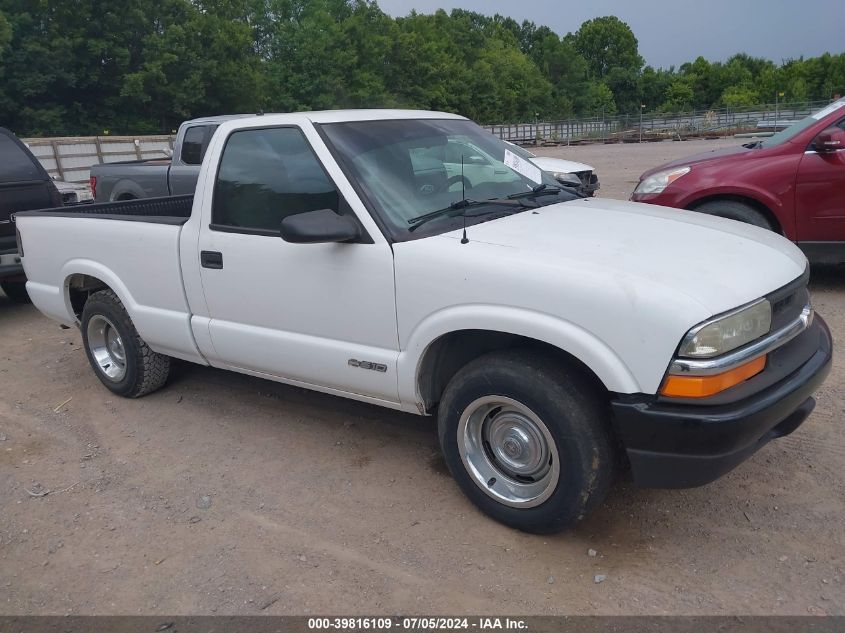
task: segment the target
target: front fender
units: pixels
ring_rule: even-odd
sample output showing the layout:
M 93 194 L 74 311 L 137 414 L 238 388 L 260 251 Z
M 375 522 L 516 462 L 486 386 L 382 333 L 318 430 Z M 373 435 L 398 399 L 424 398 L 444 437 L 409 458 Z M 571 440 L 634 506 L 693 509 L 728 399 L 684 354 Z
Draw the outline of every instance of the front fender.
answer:
M 626 364 L 610 347 L 592 333 L 575 324 L 547 314 L 518 308 L 495 305 L 475 304 L 445 308 L 428 316 L 414 328 L 402 345 L 397 364 L 399 396 L 403 404 L 420 403 L 424 400 L 419 392 L 419 377 L 421 362 L 430 346 L 439 338 L 449 333 L 464 330 L 485 330 L 517 335 L 547 343 L 572 355 L 592 370 L 609 391 L 623 393 L 637 393 L 643 390 Z

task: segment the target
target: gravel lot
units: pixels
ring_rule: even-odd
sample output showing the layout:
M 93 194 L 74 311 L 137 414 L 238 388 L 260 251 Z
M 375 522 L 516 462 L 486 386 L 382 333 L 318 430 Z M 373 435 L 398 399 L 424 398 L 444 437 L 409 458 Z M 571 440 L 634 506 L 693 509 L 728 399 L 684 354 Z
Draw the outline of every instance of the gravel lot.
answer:
M 434 421 L 208 368 L 180 364 L 167 388 L 141 400 L 118 399 L 101 386 L 88 366 L 77 330 L 63 331 L 29 306 L 15 306 L 0 297 L 0 613 L 66 614 L 201 613 L 255 614 L 376 613 L 592 614 L 845 614 L 845 398 L 845 365 L 840 354 L 810 420 L 790 437 L 770 444 L 731 474 L 705 488 L 677 491 L 640 491 L 621 481 L 603 507 L 570 533 L 542 538 L 515 532 L 484 518 L 458 491 L 439 456 Z M 627 198 L 640 171 L 662 161 L 727 143 L 693 142 L 541 149 L 541 153 L 595 164 L 602 178 L 601 196 Z M 813 301 L 839 340 L 845 333 L 845 268 L 814 269 Z

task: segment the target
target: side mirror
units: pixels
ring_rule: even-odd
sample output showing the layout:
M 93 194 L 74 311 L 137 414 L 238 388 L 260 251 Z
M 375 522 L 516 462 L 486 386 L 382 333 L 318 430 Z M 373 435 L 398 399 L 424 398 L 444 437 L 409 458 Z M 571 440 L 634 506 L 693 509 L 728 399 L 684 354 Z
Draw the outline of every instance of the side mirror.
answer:
M 360 237 L 360 231 L 358 225 L 351 217 L 339 215 L 330 209 L 320 209 L 312 211 L 288 216 L 283 219 L 281 225 L 281 236 L 286 242 L 304 244 L 350 242 L 356 240 Z
M 845 131 L 837 127 L 833 127 L 823 130 L 814 140 L 814 145 L 817 152 L 824 153 L 833 152 L 839 150 L 845 150 Z

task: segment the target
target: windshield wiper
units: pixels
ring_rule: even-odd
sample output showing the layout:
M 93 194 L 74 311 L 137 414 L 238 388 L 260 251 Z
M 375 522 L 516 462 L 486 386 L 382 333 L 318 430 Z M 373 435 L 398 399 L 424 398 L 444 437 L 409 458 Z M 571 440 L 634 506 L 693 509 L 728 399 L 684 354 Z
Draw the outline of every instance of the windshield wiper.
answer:
M 533 188 L 529 191 L 512 194 L 506 197 L 509 199 L 515 199 L 534 198 L 543 195 L 556 195 L 563 191 L 571 192 L 580 197 L 587 197 L 574 186 L 562 185 L 549 185 L 545 183 L 541 183 Z
M 515 209 L 523 209 L 536 208 L 536 205 L 527 205 L 520 200 L 514 199 L 509 196 L 508 198 L 493 198 L 479 201 L 463 198 L 452 203 L 447 207 L 437 210 L 412 218 L 407 221 L 410 226 L 409 231 L 413 231 L 430 221 L 441 217 L 448 216 L 449 212 L 463 210 L 462 216 L 466 217 L 477 217 L 496 212 L 491 209 L 481 213 L 468 214 L 467 209 L 478 207 L 491 206 L 500 206 L 511 207 Z

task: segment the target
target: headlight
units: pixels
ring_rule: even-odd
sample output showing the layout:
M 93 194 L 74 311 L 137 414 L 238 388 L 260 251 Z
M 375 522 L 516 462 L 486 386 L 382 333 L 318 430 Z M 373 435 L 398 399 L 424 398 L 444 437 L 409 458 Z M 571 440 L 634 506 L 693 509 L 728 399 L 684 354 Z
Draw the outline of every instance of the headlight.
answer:
M 762 299 L 744 308 L 697 326 L 688 332 L 681 343 L 678 356 L 688 358 L 708 358 L 717 356 L 742 346 L 768 333 L 771 327 L 772 310 L 768 300 Z
M 660 193 L 667 187 L 675 181 L 690 172 L 691 167 L 683 167 L 674 169 L 658 172 L 640 181 L 635 190 L 635 193 Z
M 579 187 L 583 184 L 581 181 L 575 174 L 564 172 L 553 172 L 552 175 L 557 181 L 568 186 Z

